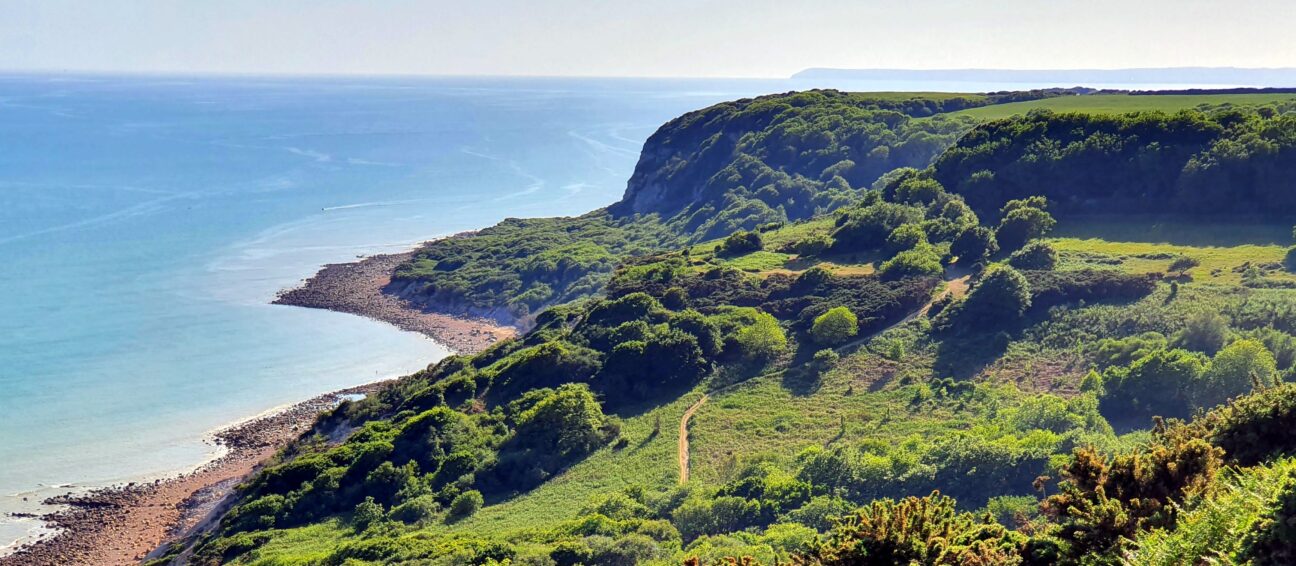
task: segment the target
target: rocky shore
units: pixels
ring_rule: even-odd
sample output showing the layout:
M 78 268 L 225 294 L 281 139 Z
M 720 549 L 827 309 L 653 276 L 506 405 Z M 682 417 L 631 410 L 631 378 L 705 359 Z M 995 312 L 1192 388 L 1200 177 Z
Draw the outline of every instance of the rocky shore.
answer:
M 422 333 L 458 352 L 477 352 L 500 340 L 513 336 L 516 332 L 514 328 L 486 319 L 455 316 L 425 310 L 394 294 L 386 292 L 396 267 L 409 259 L 413 252 L 372 256 L 357 262 L 327 265 L 300 287 L 282 292 L 274 302 L 278 304 L 324 309 L 359 315 L 389 323 L 404 330 Z
M 320 412 L 334 406 L 347 396 L 370 393 L 383 386 L 379 382 L 322 395 L 273 413 L 232 426 L 215 434 L 213 441 L 227 450 L 223 456 L 191 472 L 174 478 L 105 488 L 83 493 L 73 492 L 46 500 L 48 504 L 65 506 L 61 510 L 42 517 L 58 530 L 55 534 L 20 547 L 16 552 L 0 559 L 0 566 L 126 565 L 138 563 L 163 543 L 192 532 L 223 512 L 228 496 L 237 485 L 280 448 L 310 428 Z

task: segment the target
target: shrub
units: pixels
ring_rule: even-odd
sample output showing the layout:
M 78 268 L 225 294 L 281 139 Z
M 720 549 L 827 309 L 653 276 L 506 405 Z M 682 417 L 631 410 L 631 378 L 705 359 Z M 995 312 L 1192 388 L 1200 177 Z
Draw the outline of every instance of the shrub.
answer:
M 1214 357 L 1205 374 L 1204 390 L 1200 394 L 1197 404 L 1203 407 L 1213 406 L 1233 397 L 1249 392 L 1255 386 L 1266 387 L 1274 385 L 1278 373 L 1274 356 L 1261 342 L 1251 339 L 1241 339 L 1230 344 L 1219 351 Z
M 828 310 L 823 314 L 815 318 L 810 333 L 816 343 L 824 345 L 837 345 L 845 342 L 857 334 L 859 329 L 857 316 L 846 307 L 839 306 Z
M 870 564 L 1003 564 L 1020 562 L 1019 549 L 1024 540 L 997 523 L 985 521 L 969 513 L 957 513 L 953 499 L 934 493 L 924 498 L 910 497 L 897 501 L 887 499 L 875 501 L 843 520 L 822 540 L 815 544 L 806 563 L 828 565 Z
M 883 202 L 877 202 L 868 206 L 850 211 L 839 218 L 836 230 L 832 234 L 834 241 L 833 250 L 845 252 L 879 248 L 892 231 L 904 224 L 922 222 L 924 213 L 920 208 L 898 204 Z
M 927 237 L 921 226 L 917 224 L 905 224 L 895 229 L 889 234 L 885 243 L 885 251 L 892 255 L 927 244 Z
M 812 256 L 820 254 L 832 247 L 833 241 L 831 236 L 824 234 L 816 234 L 795 242 L 792 247 L 792 251 L 799 255 L 803 255 Z
M 821 374 L 833 368 L 841 357 L 835 350 L 829 349 L 822 349 L 815 353 L 811 361 L 811 369 L 816 373 Z
M 1288 271 L 1296 272 L 1296 245 L 1287 250 L 1284 261 L 1284 264 Z
M 992 230 L 981 226 L 973 225 L 965 228 L 956 236 L 951 245 L 950 254 L 957 257 L 960 265 L 967 266 L 976 263 L 998 251 L 999 245 Z
M 1031 288 L 1025 277 L 1012 267 L 1002 266 L 988 270 L 970 292 L 962 305 L 963 314 L 977 320 L 1009 320 L 1021 317 L 1031 305 Z
M 1177 273 L 1182 276 L 1189 270 L 1200 265 L 1200 260 L 1189 256 L 1181 256 L 1177 258 L 1168 266 L 1167 271 Z
M 1012 254 L 1008 260 L 1009 265 L 1022 270 L 1053 270 L 1058 262 L 1058 254 L 1052 246 L 1043 242 L 1031 242 Z
M 1223 448 L 1231 461 L 1241 466 L 1251 466 L 1275 456 L 1296 454 L 1296 384 L 1283 384 L 1238 398 L 1231 403 L 1207 414 L 1205 421 L 1212 443 Z
M 1111 418 L 1132 419 L 1142 421 L 1149 417 L 1158 415 L 1168 417 L 1185 418 L 1191 415 L 1195 400 L 1203 389 L 1200 379 L 1204 369 L 1204 358 L 1199 354 L 1180 349 L 1154 351 L 1126 367 L 1109 368 L 1104 377 L 1105 394 L 1102 401 L 1103 411 Z
M 363 530 L 372 524 L 382 520 L 385 516 L 385 512 L 381 504 L 375 502 L 374 497 L 366 497 L 363 501 L 356 506 L 353 516 L 353 520 L 358 530 Z
M 944 270 L 939 256 L 931 246 L 922 246 L 918 248 L 904 251 L 883 263 L 878 272 L 883 279 L 891 281 L 913 277 L 927 277 L 940 276 Z
M 776 319 L 768 313 L 757 312 L 753 323 L 740 329 L 735 338 L 743 358 L 754 361 L 767 361 L 783 353 L 787 347 L 787 337 Z
M 1198 351 L 1213 354 L 1223 347 L 1228 335 L 1228 321 L 1218 312 L 1207 310 L 1198 310 L 1187 317 L 1185 328 L 1176 335 L 1174 342 L 1179 346 Z
M 717 249 L 717 253 L 724 255 L 741 255 L 757 251 L 763 250 L 763 243 L 760 234 L 754 231 L 738 231 L 728 236 L 720 245 Z
M 462 518 L 470 516 L 480 510 L 484 503 L 484 499 L 481 493 L 475 490 L 468 490 L 455 497 L 452 501 L 449 510 L 450 516 L 456 518 Z
M 390 514 L 393 519 L 409 524 L 417 524 L 433 518 L 440 510 L 440 506 L 433 495 L 425 494 L 406 501 L 393 508 Z
M 1005 204 L 1001 212 L 1001 220 L 996 232 L 996 237 L 1000 245 L 1005 249 L 1018 249 L 1031 240 L 1041 237 L 1052 231 L 1056 224 L 1055 219 L 1044 210 L 1046 203 L 1043 198 L 1037 197 L 1022 200 L 1012 200 Z

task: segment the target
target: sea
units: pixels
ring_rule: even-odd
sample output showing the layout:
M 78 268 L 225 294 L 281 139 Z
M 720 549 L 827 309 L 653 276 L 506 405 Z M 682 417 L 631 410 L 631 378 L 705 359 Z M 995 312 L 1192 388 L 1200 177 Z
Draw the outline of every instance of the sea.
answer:
M 321 393 L 409 373 L 445 357 L 449 349 L 420 335 L 353 315 L 269 304 L 279 290 L 298 284 L 325 263 L 346 262 L 368 254 L 403 251 L 420 242 L 516 217 L 575 215 L 618 200 L 646 139 L 659 125 L 680 114 L 723 100 L 817 86 L 843 86 L 860 90 L 993 90 L 1034 85 L 901 83 L 828 85 L 781 80 L 713 80 L 400 77 L 125 76 L 53 74 L 0 74 L 0 552 L 47 533 L 45 524 L 21 514 L 49 511 L 39 503 L 50 495 L 160 477 L 195 468 L 216 455 L 212 430 Z

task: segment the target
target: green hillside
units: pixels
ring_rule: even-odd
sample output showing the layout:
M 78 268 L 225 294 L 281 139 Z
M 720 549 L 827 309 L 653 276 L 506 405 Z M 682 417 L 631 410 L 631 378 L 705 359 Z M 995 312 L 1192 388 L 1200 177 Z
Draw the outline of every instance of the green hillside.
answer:
M 773 96 L 714 107 L 674 120 L 653 136 L 621 203 L 576 219 L 510 220 L 479 234 L 431 246 L 400 274 L 410 296 L 456 284 L 456 307 L 524 314 L 530 331 L 477 355 L 452 357 L 369 398 L 340 405 L 242 489 L 240 500 L 212 533 L 170 551 L 200 564 L 728 564 L 957 564 L 1288 563 L 1290 557 L 1296 426 L 1296 291 L 1291 216 L 1214 214 L 1148 215 L 1151 203 L 1198 193 L 1135 191 L 1100 215 L 1077 203 L 1112 197 L 1077 183 L 1063 186 L 1087 196 L 1069 200 L 1052 180 L 1097 158 L 1114 178 L 1140 171 L 1143 187 L 1158 173 L 1242 142 L 1267 151 L 1233 151 L 1226 161 L 1239 200 L 1253 203 L 1290 194 L 1296 172 L 1278 165 L 1296 128 L 1287 106 L 1211 108 L 1178 118 L 1043 114 L 984 124 L 943 114 L 1043 93 L 996 97 L 816 93 Z M 1171 148 L 1160 163 L 1147 156 L 1152 138 Z
M 972 108 L 955 112 L 954 116 L 966 116 L 982 121 L 1001 119 L 1017 115 L 1025 115 L 1033 110 L 1042 109 L 1058 112 L 1078 112 L 1096 114 L 1118 114 L 1134 112 L 1157 111 L 1169 113 L 1223 105 L 1243 106 L 1247 105 L 1296 104 L 1296 94 L 1266 94 L 1156 95 L 1100 94 L 1059 97 Z

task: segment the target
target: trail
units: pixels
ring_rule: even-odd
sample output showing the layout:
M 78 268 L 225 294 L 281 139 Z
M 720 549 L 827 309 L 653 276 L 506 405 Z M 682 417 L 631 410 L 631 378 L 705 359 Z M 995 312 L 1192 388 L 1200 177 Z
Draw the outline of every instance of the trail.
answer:
M 951 295 L 955 298 L 961 298 L 966 295 L 969 288 L 968 281 L 971 275 L 963 275 L 956 278 L 947 280 L 946 288 L 940 293 L 934 297 L 917 310 L 900 320 L 877 331 L 861 337 L 837 348 L 838 350 L 847 351 L 853 350 L 868 342 L 873 338 L 900 326 L 928 313 L 934 304 L 947 296 Z
M 703 393 L 703 396 L 685 411 L 682 417 L 679 428 L 678 447 L 678 460 L 680 472 L 679 477 L 679 483 L 682 485 L 688 482 L 689 474 L 689 456 L 688 425 L 689 421 L 695 413 L 708 399 L 709 395 Z

